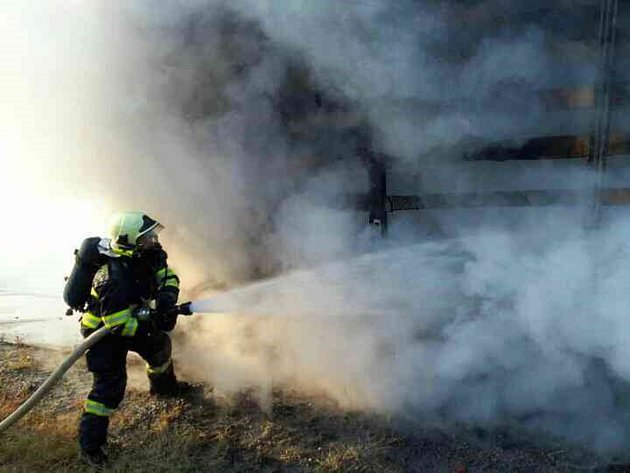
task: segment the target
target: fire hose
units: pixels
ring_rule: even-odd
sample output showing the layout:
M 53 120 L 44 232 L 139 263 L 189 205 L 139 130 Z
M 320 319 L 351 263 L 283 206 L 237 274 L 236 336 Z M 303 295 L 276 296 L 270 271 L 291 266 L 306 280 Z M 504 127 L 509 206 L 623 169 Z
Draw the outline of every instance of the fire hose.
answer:
M 100 340 L 111 333 L 115 330 L 103 326 L 91 334 L 78 346 L 28 399 L 24 402 L 11 414 L 6 418 L 0 422 L 0 434 L 6 430 L 30 411 L 52 388 L 56 384 L 62 379 L 65 374 L 76 362 L 83 354 Z M 191 306 L 191 302 L 187 302 L 176 306 L 169 311 L 169 315 L 192 315 Z

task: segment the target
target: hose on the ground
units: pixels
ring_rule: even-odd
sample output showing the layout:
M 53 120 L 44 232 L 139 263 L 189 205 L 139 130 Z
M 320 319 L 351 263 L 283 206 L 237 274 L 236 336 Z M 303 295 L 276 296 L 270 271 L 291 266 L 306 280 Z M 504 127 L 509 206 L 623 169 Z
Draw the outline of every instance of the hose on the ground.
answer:
M 63 362 L 46 380 L 32 395 L 11 414 L 0 423 L 0 434 L 6 430 L 30 411 L 48 392 L 55 384 L 61 380 L 64 375 L 86 351 L 101 339 L 111 332 L 107 327 L 103 326 L 85 339 Z
M 46 380 L 30 397 L 11 414 L 0 423 L 0 434 L 11 426 L 20 419 L 32 409 L 64 375 L 86 351 L 104 337 L 117 328 L 111 330 L 103 326 L 87 337 L 63 362 Z M 193 314 L 191 308 L 192 302 L 186 302 L 175 306 L 169 311 L 170 315 L 184 315 L 188 316 Z

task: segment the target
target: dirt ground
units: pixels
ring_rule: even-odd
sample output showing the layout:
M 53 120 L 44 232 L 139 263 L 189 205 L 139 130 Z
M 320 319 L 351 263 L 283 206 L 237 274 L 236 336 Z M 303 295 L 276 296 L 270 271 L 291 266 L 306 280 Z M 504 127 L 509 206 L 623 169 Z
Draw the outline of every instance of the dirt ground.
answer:
M 327 399 L 305 397 L 294 392 L 278 390 L 274 392 L 271 413 L 264 413 L 247 391 L 231 398 L 219 398 L 205 385 L 196 394 L 183 399 L 161 399 L 150 396 L 142 387 L 130 387 L 121 407 L 112 419 L 108 449 L 113 464 L 110 471 L 133 472 L 262 471 L 459 472 L 517 472 L 630 471 L 623 465 L 615 465 L 591 452 L 507 428 L 484 429 L 473 426 L 412 426 L 366 413 L 342 411 Z M 0 472 L 89 471 L 77 460 L 76 427 L 83 400 L 89 389 L 91 380 L 82 360 L 53 391 L 26 417 L 0 436 Z M 0 420 L 8 415 L 41 384 L 65 354 L 59 351 L 16 344 L 0 343 Z

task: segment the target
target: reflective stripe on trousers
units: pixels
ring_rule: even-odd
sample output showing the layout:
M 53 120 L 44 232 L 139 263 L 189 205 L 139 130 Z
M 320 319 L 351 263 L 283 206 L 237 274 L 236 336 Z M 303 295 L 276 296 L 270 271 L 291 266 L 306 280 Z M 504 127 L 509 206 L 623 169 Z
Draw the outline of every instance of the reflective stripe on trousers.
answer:
M 109 408 L 103 404 L 99 402 L 90 399 L 86 399 L 84 407 L 84 412 L 92 414 L 99 416 L 108 417 L 114 413 L 115 409 Z
M 151 375 L 161 374 L 167 371 L 172 363 L 172 359 L 169 359 L 167 362 L 159 366 L 155 367 L 153 367 L 148 364 L 147 365 L 147 373 Z

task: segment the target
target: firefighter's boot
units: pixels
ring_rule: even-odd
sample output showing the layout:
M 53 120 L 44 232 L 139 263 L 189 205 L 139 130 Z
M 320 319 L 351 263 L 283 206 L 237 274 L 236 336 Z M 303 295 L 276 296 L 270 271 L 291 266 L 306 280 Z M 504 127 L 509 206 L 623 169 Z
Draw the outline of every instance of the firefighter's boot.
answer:
M 158 373 L 153 372 L 148 374 L 150 383 L 150 394 L 165 397 L 173 397 L 186 396 L 199 390 L 194 386 L 186 382 L 177 381 L 177 379 L 174 373 L 173 363 L 171 362 L 168 367 L 164 372 Z
M 80 456 L 80 460 L 85 464 L 91 467 L 96 471 L 100 471 L 111 466 L 107 455 L 104 451 L 102 447 L 93 450 L 81 449 Z
M 150 394 L 161 396 L 176 396 L 178 384 L 177 379 L 174 373 L 174 369 L 172 361 L 170 361 L 166 369 L 162 370 L 155 370 L 149 369 L 148 374 L 150 385 Z

